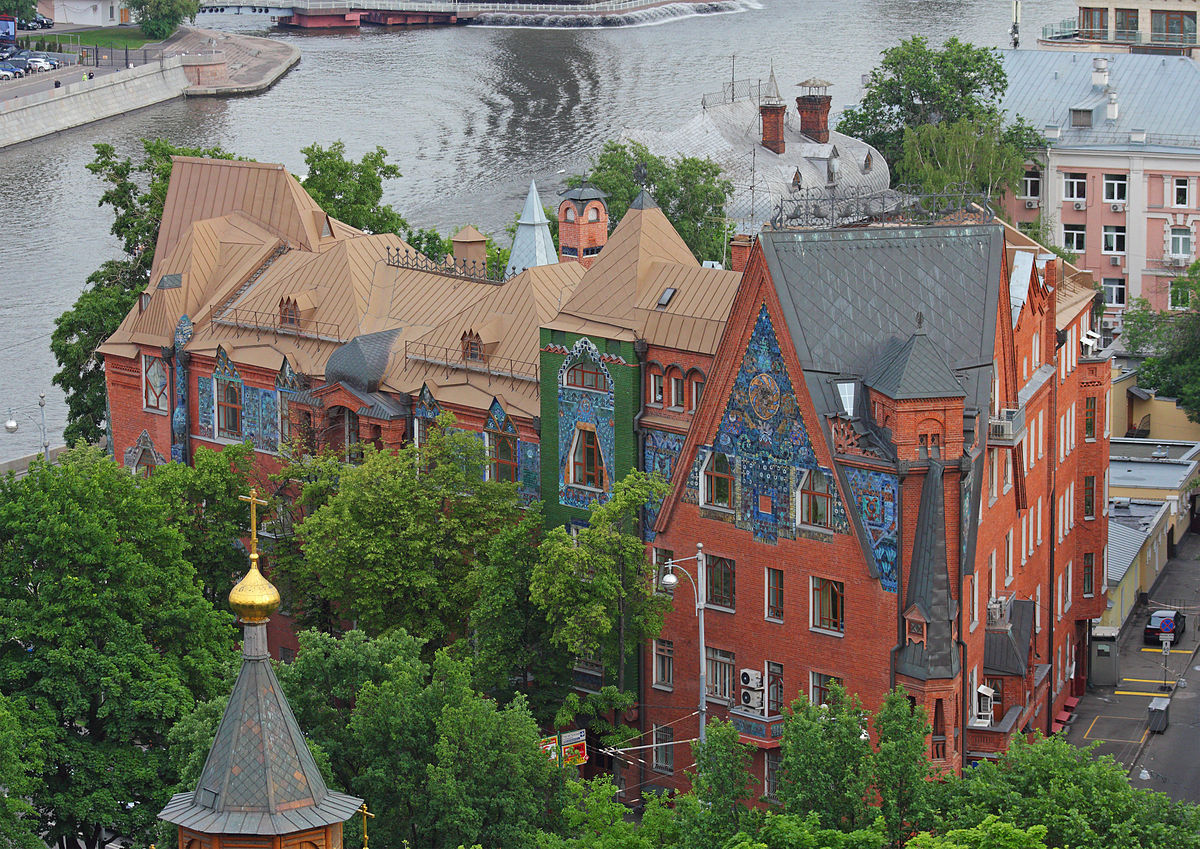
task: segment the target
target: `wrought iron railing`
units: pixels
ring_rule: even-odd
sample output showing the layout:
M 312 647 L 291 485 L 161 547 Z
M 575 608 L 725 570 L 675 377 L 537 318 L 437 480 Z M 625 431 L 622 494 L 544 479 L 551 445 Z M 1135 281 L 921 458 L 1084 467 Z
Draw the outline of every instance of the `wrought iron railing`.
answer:
M 476 262 L 466 263 L 466 261 L 457 262 L 450 258 L 443 262 L 432 260 L 417 252 L 405 249 L 386 247 L 386 264 L 391 267 L 425 272 L 497 285 L 504 283 L 511 275 L 506 273 L 504 269 L 488 269 L 485 263 L 481 265 Z
M 720 92 L 707 93 L 702 96 L 701 102 L 702 108 L 706 109 L 713 106 L 747 100 L 759 103 L 767 93 L 768 82 L 763 80 L 750 80 L 735 80 L 725 84 Z
M 332 323 L 300 318 L 294 323 L 283 321 L 280 313 L 255 311 L 235 307 L 225 311 L 220 317 L 214 320 L 215 324 L 269 332 L 279 335 L 290 335 L 341 344 L 347 340 L 343 336 L 339 325 Z
M 1146 44 L 1184 46 L 1193 46 L 1197 44 L 1197 34 L 1193 32 L 1174 33 L 1162 31 L 1145 31 L 1137 29 L 1110 29 L 1106 26 L 1095 27 L 1081 26 L 1076 19 L 1068 19 L 1056 24 L 1049 24 L 1042 27 L 1042 40 L 1075 40 L 1105 42 L 1117 42 L 1129 44 Z
M 290 0 L 284 5 L 303 12 L 326 10 L 402 10 L 417 12 L 443 13 L 465 16 L 486 13 L 581 14 L 638 11 L 658 4 L 647 0 L 606 0 L 599 2 L 565 3 L 501 2 L 455 2 L 451 0 Z M 215 5 L 206 1 L 205 6 Z
M 848 226 L 988 223 L 994 220 L 995 215 L 988 198 L 965 187 L 955 185 L 940 193 L 925 193 L 900 187 L 880 190 L 861 187 L 836 188 L 816 187 L 801 190 L 781 199 L 770 222 L 771 229 L 833 229 Z
M 511 358 L 484 355 L 478 359 L 466 358 L 461 347 L 440 346 L 418 341 L 406 341 L 405 346 L 405 357 L 410 360 L 497 376 L 535 382 L 539 381 L 539 367 L 537 362 L 522 361 Z

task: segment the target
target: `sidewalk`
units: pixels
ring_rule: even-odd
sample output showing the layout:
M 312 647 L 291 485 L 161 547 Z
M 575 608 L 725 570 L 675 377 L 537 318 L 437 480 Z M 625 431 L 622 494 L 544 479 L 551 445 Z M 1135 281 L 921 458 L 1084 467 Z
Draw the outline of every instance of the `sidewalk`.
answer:
M 1098 743 L 1097 753 L 1110 754 L 1130 769 L 1133 785 L 1166 792 L 1174 798 L 1200 802 L 1200 739 L 1193 730 L 1200 715 L 1200 692 L 1189 688 L 1188 673 L 1192 670 L 1200 640 L 1200 536 L 1188 534 L 1181 540 L 1174 558 L 1168 561 L 1149 595 L 1149 604 L 1136 606 L 1125 625 L 1119 643 L 1121 683 L 1116 687 L 1090 687 L 1075 711 L 1076 719 L 1068 731 L 1068 741 L 1081 746 Z M 1143 643 L 1143 628 L 1149 612 L 1164 608 L 1177 608 L 1186 615 L 1186 629 L 1165 660 L 1168 692 L 1163 692 L 1164 658 L 1160 646 Z M 1163 734 L 1151 734 L 1148 729 L 1148 707 L 1151 699 L 1165 696 L 1171 698 L 1170 725 Z M 1149 780 L 1138 779 L 1144 765 L 1149 772 Z M 1194 678 L 1200 687 L 1200 674 Z

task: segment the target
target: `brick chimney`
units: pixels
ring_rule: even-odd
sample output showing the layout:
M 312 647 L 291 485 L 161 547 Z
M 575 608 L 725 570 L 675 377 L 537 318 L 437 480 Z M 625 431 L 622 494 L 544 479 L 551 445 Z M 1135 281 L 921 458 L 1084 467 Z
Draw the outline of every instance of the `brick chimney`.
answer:
M 731 270 L 739 273 L 744 271 L 748 263 L 753 241 L 752 237 L 746 234 L 738 234 L 730 241 L 730 264 Z
M 469 224 L 452 237 L 453 255 L 455 270 L 461 273 L 482 276 L 486 274 L 487 267 L 486 246 L 486 237 Z
M 762 145 L 776 154 L 784 154 L 786 146 L 784 136 L 784 122 L 786 111 L 786 105 L 779 94 L 777 83 L 772 66 L 771 73 L 765 93 L 761 97 L 759 105 L 762 129 Z
M 829 132 L 828 119 L 831 103 L 831 96 L 826 93 L 831 83 L 824 80 L 811 79 L 799 84 L 805 89 L 805 94 L 796 99 L 801 122 L 801 133 L 819 143 L 824 144 L 829 142 Z
M 558 208 L 558 229 L 560 262 L 578 262 L 586 268 L 590 267 L 606 244 L 609 224 L 606 194 L 592 186 L 586 184 L 562 193 L 563 200 Z

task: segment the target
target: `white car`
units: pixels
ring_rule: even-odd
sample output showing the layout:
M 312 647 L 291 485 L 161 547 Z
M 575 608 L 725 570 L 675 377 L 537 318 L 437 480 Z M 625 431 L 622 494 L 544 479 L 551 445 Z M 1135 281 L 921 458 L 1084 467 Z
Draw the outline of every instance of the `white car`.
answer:
M 4 69 L 0 69 L 0 80 L 9 80 L 14 79 L 15 75 L 10 71 Z
M 27 60 L 30 69 L 40 71 L 48 71 L 53 69 L 54 65 L 48 60 L 42 57 L 36 56 L 32 56 Z

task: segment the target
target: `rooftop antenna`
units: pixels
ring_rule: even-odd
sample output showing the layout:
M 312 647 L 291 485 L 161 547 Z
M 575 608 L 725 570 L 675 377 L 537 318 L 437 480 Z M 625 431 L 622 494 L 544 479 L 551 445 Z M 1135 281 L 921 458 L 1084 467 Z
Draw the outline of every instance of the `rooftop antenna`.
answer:
M 735 101 L 736 91 L 736 54 L 731 54 L 731 79 L 730 102 Z
M 1018 49 L 1020 41 L 1020 36 L 1019 32 L 1021 12 L 1021 0 L 1013 0 L 1012 6 L 1013 10 L 1013 22 L 1010 31 L 1013 49 Z

